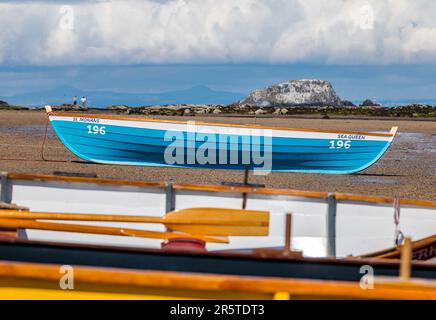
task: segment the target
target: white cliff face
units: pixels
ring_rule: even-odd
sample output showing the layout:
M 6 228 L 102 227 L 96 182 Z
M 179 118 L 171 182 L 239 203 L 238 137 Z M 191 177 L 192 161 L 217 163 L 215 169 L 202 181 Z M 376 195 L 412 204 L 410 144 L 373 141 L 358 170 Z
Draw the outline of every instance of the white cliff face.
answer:
M 241 104 L 247 104 L 260 107 L 275 106 L 321 105 L 338 106 L 342 104 L 340 99 L 329 82 L 321 80 L 292 80 L 264 88 L 255 90 L 247 97 L 240 101 Z

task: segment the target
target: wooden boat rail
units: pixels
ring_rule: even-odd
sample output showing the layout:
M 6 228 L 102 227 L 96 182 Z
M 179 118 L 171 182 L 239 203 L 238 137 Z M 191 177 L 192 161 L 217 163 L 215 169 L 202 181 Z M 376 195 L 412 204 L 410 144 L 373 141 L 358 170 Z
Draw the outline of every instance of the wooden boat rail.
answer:
M 283 195 L 312 198 L 325 199 L 329 196 L 333 196 L 336 200 L 391 204 L 396 200 L 392 197 L 374 196 L 360 195 L 336 192 L 334 193 L 286 189 L 245 187 L 218 185 L 186 184 L 175 183 L 171 185 L 174 190 L 186 190 L 237 193 L 265 194 L 274 195 Z M 145 188 L 158 188 L 162 189 L 166 188 L 170 184 L 163 182 L 150 182 L 138 181 L 120 180 L 97 178 L 91 178 L 64 176 L 38 175 L 15 173 L 6 173 L 6 179 L 17 180 L 64 181 L 65 182 L 90 183 L 111 185 L 134 186 Z M 436 201 L 429 200 L 409 199 L 399 199 L 399 203 L 403 205 L 416 206 L 436 207 Z
M 234 295 L 240 293 L 239 298 L 243 298 L 249 295 L 258 294 L 265 299 L 284 298 L 288 299 L 299 298 L 332 298 L 365 299 L 436 299 L 436 283 L 432 281 L 399 281 L 394 279 L 390 281 L 385 279 L 379 283 L 375 283 L 374 289 L 362 289 L 358 282 L 342 281 L 326 281 L 299 279 L 262 277 L 255 277 L 177 272 L 127 270 L 108 268 L 74 267 L 74 290 L 80 291 L 82 286 L 86 285 L 103 286 L 103 290 L 111 290 L 107 286 L 117 286 L 119 294 L 132 292 L 138 294 L 137 289 L 144 289 L 148 288 L 174 291 L 188 294 L 193 291 L 198 291 L 204 294 L 203 298 L 208 298 L 215 293 L 230 294 Z M 50 282 L 54 285 L 58 284 L 61 276 L 59 265 L 54 265 L 30 263 L 22 263 L 2 261 L 0 265 L 0 293 L 2 288 L 1 284 L 4 279 L 13 280 L 29 280 L 31 285 L 34 280 Z M 57 291 L 62 291 L 58 287 Z
M 261 129 L 275 130 L 292 131 L 315 132 L 347 134 L 366 135 L 370 136 L 391 137 L 395 136 L 396 131 L 396 127 L 393 127 L 389 133 L 360 132 L 322 129 L 302 128 L 276 127 L 256 125 L 240 125 L 236 124 L 214 123 L 209 122 L 195 121 L 196 125 L 212 126 L 233 127 L 238 128 Z M 150 118 L 124 117 L 109 115 L 97 115 L 95 114 L 91 115 L 85 114 L 65 113 L 53 111 L 48 114 L 51 116 L 67 117 L 88 118 L 104 119 L 117 120 L 129 121 L 150 122 L 158 122 L 180 124 L 187 124 L 187 121 L 173 120 L 165 120 Z

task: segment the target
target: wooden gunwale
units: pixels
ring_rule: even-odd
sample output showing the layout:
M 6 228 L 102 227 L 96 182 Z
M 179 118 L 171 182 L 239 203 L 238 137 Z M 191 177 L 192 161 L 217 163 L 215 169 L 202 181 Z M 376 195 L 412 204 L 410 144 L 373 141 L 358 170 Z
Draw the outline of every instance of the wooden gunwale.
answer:
M 400 199 L 399 201 L 401 205 L 419 206 L 423 206 L 436 207 L 436 201 L 426 200 L 408 199 Z
M 392 204 L 393 206 L 394 199 L 393 197 L 375 196 L 358 195 L 354 194 L 340 193 L 334 193 L 336 200 L 354 201 L 358 202 L 359 201 L 363 202 L 378 203 Z M 399 203 L 402 205 L 419 206 L 436 207 L 436 201 L 429 200 L 409 199 L 399 199 Z
M 85 283 L 104 285 L 114 285 L 132 287 L 189 290 L 200 290 L 208 292 L 223 291 L 255 292 L 273 294 L 277 292 L 287 292 L 293 295 L 298 296 L 336 298 L 334 297 L 384 299 L 436 299 L 436 287 L 434 282 L 407 282 L 401 283 L 397 281 L 392 284 L 386 281 L 379 284 L 372 290 L 362 290 L 357 282 L 331 281 L 263 277 L 255 277 L 177 272 L 127 270 L 111 268 L 79 267 L 74 267 L 74 278 L 76 289 L 80 289 L 80 284 Z M 54 281 L 58 282 L 60 277 L 59 273 L 60 265 L 29 263 L 22 263 L 2 261 L 0 265 L 0 278 Z
M 395 135 L 391 133 L 382 133 L 360 132 L 347 131 L 329 130 L 324 129 L 302 128 L 274 127 L 269 126 L 253 125 L 245 125 L 231 124 L 215 123 L 196 121 L 195 123 L 199 125 L 210 126 L 232 127 L 239 128 L 246 128 L 278 130 L 291 131 L 314 132 L 330 133 L 347 134 L 353 134 L 373 136 L 390 137 Z M 101 119 L 118 120 L 128 121 L 151 122 L 173 123 L 178 124 L 187 124 L 187 121 L 173 120 L 163 120 L 151 118 L 147 118 L 123 117 L 108 115 L 96 115 L 80 114 L 68 113 L 56 112 L 52 112 L 48 115 L 53 116 L 70 117 L 93 118 Z
M 7 177 L 12 180 L 23 180 L 46 181 L 57 181 L 77 183 L 89 183 L 111 185 L 134 186 L 148 188 L 165 188 L 166 184 L 162 182 L 151 182 L 137 181 L 121 180 L 98 178 L 77 177 L 67 176 L 41 175 L 26 174 L 16 173 L 9 173 Z
M 320 198 L 322 199 L 327 198 L 328 194 L 327 192 L 317 192 L 297 190 L 287 189 L 260 188 L 248 187 L 231 186 L 213 185 L 205 185 L 183 184 L 174 184 L 173 187 L 177 190 L 186 190 L 201 191 L 224 192 L 247 193 L 259 194 L 282 195 L 299 196 L 311 198 Z
M 173 189 L 178 190 L 206 191 L 215 192 L 240 193 L 279 195 L 297 196 L 311 198 L 326 199 L 329 193 L 325 192 L 308 191 L 287 189 L 262 188 L 231 186 L 218 185 L 186 184 L 174 184 Z M 74 177 L 66 176 L 38 175 L 26 174 L 8 173 L 8 179 L 17 180 L 54 181 L 101 184 L 110 185 L 133 186 L 148 188 L 165 188 L 166 184 L 163 182 L 149 182 L 121 180 L 97 178 Z M 376 203 L 393 204 L 394 197 L 373 196 L 359 195 L 344 193 L 337 193 L 333 193 L 337 201 L 350 201 Z M 436 207 L 436 201 L 429 200 L 409 199 L 400 199 L 400 204 L 403 205 L 415 206 Z

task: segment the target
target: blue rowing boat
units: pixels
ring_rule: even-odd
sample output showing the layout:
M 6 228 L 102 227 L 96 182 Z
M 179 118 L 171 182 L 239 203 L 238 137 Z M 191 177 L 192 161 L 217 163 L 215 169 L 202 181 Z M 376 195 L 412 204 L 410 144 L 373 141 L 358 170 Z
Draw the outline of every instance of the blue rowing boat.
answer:
M 249 169 L 260 173 L 271 172 L 301 172 L 335 174 L 347 174 L 359 172 L 374 164 L 387 150 L 395 135 L 398 127 L 393 127 L 389 133 L 363 132 L 350 132 L 331 130 L 325 130 L 221 124 L 187 121 L 174 121 L 143 118 L 125 118 L 116 116 L 79 114 L 52 112 L 50 107 L 46 107 L 51 124 L 62 143 L 73 153 L 84 160 L 97 163 L 148 166 L 198 168 L 231 169 L 240 170 Z

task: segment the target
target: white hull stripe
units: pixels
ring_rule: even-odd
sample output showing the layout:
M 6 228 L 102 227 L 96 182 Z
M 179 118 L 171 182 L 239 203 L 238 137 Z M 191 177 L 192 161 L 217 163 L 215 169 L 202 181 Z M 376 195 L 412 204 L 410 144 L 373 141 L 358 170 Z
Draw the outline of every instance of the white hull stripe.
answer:
M 188 131 L 192 132 L 208 134 L 225 134 L 232 135 L 255 136 L 267 136 L 287 138 L 318 139 L 337 139 L 354 140 L 377 141 L 391 141 L 393 137 L 376 136 L 359 134 L 331 133 L 322 132 L 300 131 L 282 130 L 251 128 L 227 127 L 206 125 L 198 125 L 194 122 L 185 124 L 162 122 L 133 121 L 95 118 L 58 116 L 50 116 L 51 121 L 77 122 L 73 119 L 78 119 L 80 123 L 84 123 L 106 125 L 157 130 L 167 130 L 171 131 L 184 132 Z M 88 121 L 86 119 L 93 119 Z

